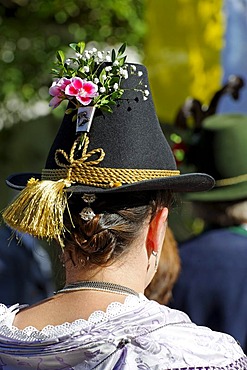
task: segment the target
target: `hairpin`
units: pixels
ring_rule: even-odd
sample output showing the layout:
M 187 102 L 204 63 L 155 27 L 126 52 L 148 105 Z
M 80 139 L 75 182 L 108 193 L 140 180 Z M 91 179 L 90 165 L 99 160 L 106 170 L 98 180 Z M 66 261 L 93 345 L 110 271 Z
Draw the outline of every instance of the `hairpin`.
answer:
M 82 197 L 83 201 L 88 204 L 88 206 L 83 208 L 81 212 L 79 214 L 84 221 L 90 221 L 95 217 L 95 213 L 94 212 L 90 206 L 96 199 L 96 195 L 94 194 L 92 194 L 84 193 Z

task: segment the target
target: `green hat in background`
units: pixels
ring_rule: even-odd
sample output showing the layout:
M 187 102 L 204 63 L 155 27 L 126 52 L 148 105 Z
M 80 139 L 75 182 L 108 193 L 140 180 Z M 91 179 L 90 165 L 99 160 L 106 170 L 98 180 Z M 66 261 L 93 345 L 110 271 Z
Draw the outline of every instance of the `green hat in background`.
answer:
M 201 131 L 195 143 L 191 147 L 188 154 L 188 161 L 194 164 L 198 171 L 207 173 L 214 177 L 216 181 L 215 187 L 211 190 L 204 193 L 198 192 L 189 194 L 186 199 L 197 201 L 232 201 L 247 198 L 247 115 L 233 114 L 217 114 L 207 118 L 203 121 Z
M 214 95 L 208 107 L 205 107 L 199 100 L 191 98 L 186 99 L 185 103 L 178 112 L 174 125 L 178 132 L 178 137 L 182 142 L 173 146 L 173 151 L 176 159 L 176 153 L 181 149 L 183 153 L 182 160 L 178 165 L 185 165 L 190 167 L 195 171 L 206 173 L 212 176 L 216 181 L 214 188 L 206 192 L 195 192 L 185 195 L 185 199 L 195 201 L 209 202 L 212 201 L 235 201 L 247 198 L 247 115 L 239 114 L 217 114 L 217 106 L 220 99 L 224 94 L 228 94 L 236 101 L 239 97 L 239 91 L 244 86 L 244 82 L 242 78 L 238 76 L 230 76 L 226 84 L 218 91 Z

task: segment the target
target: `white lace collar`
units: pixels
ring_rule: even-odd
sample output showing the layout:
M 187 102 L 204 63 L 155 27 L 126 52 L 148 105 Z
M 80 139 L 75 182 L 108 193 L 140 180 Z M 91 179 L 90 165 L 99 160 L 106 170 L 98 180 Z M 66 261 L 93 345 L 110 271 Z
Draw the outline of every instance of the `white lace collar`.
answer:
M 83 329 L 89 328 L 93 325 L 104 323 L 117 316 L 127 313 L 147 301 L 147 298 L 141 293 L 139 297 L 131 295 L 127 296 L 124 303 L 116 302 L 112 302 L 107 308 L 105 312 L 100 310 L 93 312 L 87 320 L 83 319 L 78 319 L 72 322 L 73 323 L 66 322 L 60 325 L 47 325 L 41 331 L 32 326 L 29 326 L 23 329 L 19 329 L 12 325 L 14 320 L 15 316 L 23 306 L 19 306 L 19 303 L 9 307 L 3 304 L 0 304 L 0 335 L 14 339 L 20 339 L 26 341 L 52 339 L 56 339 L 65 335 L 69 335 Z

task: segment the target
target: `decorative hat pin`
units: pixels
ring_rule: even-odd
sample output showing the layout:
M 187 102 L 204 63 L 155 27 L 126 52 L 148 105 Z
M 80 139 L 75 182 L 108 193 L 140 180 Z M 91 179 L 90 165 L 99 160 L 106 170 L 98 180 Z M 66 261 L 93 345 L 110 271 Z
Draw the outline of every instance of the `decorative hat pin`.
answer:
M 64 101 L 69 102 L 60 127 L 49 152 L 43 173 L 32 173 L 12 174 L 7 180 L 7 184 L 14 189 L 22 190 L 18 197 L 2 214 L 5 222 L 19 231 L 26 232 L 38 237 L 58 240 L 63 247 L 64 232 L 63 216 L 68 203 L 67 194 L 97 194 L 165 189 L 180 191 L 207 190 L 213 186 L 214 180 L 206 174 L 184 174 L 180 176 L 172 151 L 161 129 L 156 113 L 149 86 L 147 69 L 143 65 L 126 63 L 125 43 L 117 51 L 101 52 L 96 49 L 86 50 L 84 42 L 70 45 L 75 55 L 67 59 L 62 51 L 57 51 L 57 61 L 52 71 L 55 76 L 55 80 L 49 90 L 52 97 L 50 106 L 55 108 Z M 84 207 L 81 213 L 82 219 L 93 217 L 93 211 L 89 204 L 93 202 L 87 199 L 88 207 Z
M 85 221 L 89 221 L 93 219 L 95 215 L 91 207 L 91 203 L 93 203 L 96 199 L 96 195 L 92 193 L 93 194 L 90 194 L 84 193 L 82 197 L 83 201 L 88 204 L 88 206 L 83 208 L 81 212 L 80 213 L 81 218 Z

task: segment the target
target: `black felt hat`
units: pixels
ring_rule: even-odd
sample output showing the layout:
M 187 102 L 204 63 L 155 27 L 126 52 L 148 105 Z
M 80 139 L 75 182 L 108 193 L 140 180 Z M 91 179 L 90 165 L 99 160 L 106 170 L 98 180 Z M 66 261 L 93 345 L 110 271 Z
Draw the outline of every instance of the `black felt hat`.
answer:
M 89 139 L 88 153 L 96 149 L 102 149 L 105 154 L 104 159 L 94 167 L 103 168 L 118 169 L 119 173 L 115 173 L 119 180 L 106 184 L 102 178 L 102 185 L 89 185 L 86 178 L 81 178 L 66 189 L 71 192 L 92 192 L 96 193 L 105 192 L 115 192 L 163 189 L 170 189 L 178 192 L 201 191 L 211 189 L 214 183 L 212 177 L 202 173 L 184 174 L 178 174 L 173 154 L 159 124 L 151 94 L 144 100 L 141 92 L 132 89 L 140 83 L 140 78 L 136 75 L 130 75 L 124 84 L 125 92 L 113 109 L 113 113 L 103 112 L 99 109 L 96 109 L 90 131 L 88 135 Z M 65 115 L 59 130 L 47 158 L 45 170 L 60 170 L 64 169 L 55 159 L 57 150 L 62 150 L 69 156 L 72 147 L 78 135 L 76 131 L 76 121 L 72 121 L 73 113 Z M 7 184 L 14 189 L 20 190 L 24 188 L 30 178 L 42 179 L 41 173 L 18 173 L 10 176 L 7 180 Z M 150 176 L 155 178 L 150 178 L 147 171 L 147 177 L 138 181 L 139 174 L 135 175 L 135 170 L 152 170 L 161 172 Z M 150 92 L 146 67 L 137 64 L 138 71 L 142 72 L 142 82 Z M 133 180 L 131 174 L 126 183 L 121 180 L 120 173 L 129 168 L 133 174 Z M 84 162 L 85 166 L 98 157 L 96 152 Z M 43 170 L 43 179 L 51 179 L 51 174 Z M 61 156 L 60 160 L 67 164 Z
M 142 65 L 125 63 L 124 46 L 105 57 L 107 63 L 100 61 L 102 53 L 96 51 L 82 53 L 85 44 L 72 45 L 79 57 L 72 60 L 76 68 L 72 68 L 64 58 L 62 52 L 58 53 L 58 78 L 49 90 L 53 97 L 50 104 L 55 107 L 63 100 L 69 100 L 69 104 L 59 130 L 48 155 L 45 167 L 41 173 L 28 173 L 14 174 L 7 179 L 7 184 L 14 189 L 22 190 L 18 198 L 4 211 L 3 218 L 8 224 L 20 231 L 28 232 L 35 236 L 59 239 L 62 245 L 61 235 L 64 233 L 63 214 L 67 204 L 67 193 L 95 194 L 168 189 L 177 192 L 185 192 L 209 190 L 214 184 L 214 179 L 209 175 L 200 173 L 182 174 L 178 171 L 172 151 L 160 127 L 151 95 L 146 68 Z M 108 64 L 107 57 L 112 60 Z

